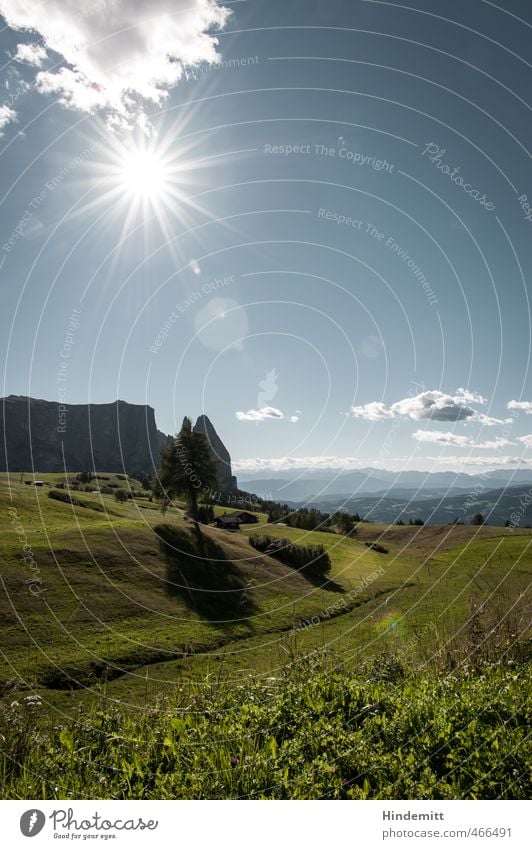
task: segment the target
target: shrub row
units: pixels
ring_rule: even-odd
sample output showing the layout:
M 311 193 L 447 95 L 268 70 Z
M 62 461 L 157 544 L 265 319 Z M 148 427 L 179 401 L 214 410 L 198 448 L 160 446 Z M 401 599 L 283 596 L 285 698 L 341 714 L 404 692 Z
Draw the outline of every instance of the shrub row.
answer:
M 274 557 L 284 564 L 300 571 L 310 578 L 315 579 L 324 579 L 331 570 L 331 562 L 329 556 L 322 545 L 303 545 L 294 543 L 285 538 L 278 538 L 265 535 L 249 535 L 249 542 L 256 550 Z

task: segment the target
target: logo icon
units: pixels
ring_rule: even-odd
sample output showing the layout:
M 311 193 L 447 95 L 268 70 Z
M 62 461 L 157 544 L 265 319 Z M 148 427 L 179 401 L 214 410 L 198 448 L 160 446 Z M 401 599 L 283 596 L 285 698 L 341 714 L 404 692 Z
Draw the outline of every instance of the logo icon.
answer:
M 258 409 L 264 407 L 265 403 L 272 400 L 278 392 L 278 386 L 277 381 L 279 376 L 275 368 L 268 372 L 263 380 L 259 382 L 259 387 L 261 391 L 258 394 Z
M 20 828 L 23 835 L 27 837 L 33 837 L 40 833 L 44 826 L 46 821 L 45 813 L 37 809 L 30 809 L 22 814 L 20 821 Z

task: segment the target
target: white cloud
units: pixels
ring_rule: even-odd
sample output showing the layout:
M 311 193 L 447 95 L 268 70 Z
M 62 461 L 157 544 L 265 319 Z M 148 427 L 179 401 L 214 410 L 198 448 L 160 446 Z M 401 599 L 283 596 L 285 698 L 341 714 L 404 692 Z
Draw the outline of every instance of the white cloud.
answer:
M 500 419 L 488 416 L 474 409 L 470 404 L 486 404 L 488 400 L 478 393 L 460 387 L 453 396 L 437 390 L 427 390 L 415 395 L 400 400 L 388 406 L 382 402 L 372 402 L 359 406 L 353 406 L 348 413 L 355 418 L 360 418 L 370 421 L 378 421 L 394 418 L 407 418 L 417 421 L 429 419 L 436 421 L 459 422 L 478 422 L 486 426 L 512 423 L 512 418 Z
M 230 12 L 212 0 L 109 0 L 104 5 L 94 0 L 52 0 L 31 3 L 26 0 L 0 0 L 0 12 L 10 27 L 17 30 L 37 32 L 42 36 L 47 49 L 61 55 L 66 64 L 56 71 L 40 72 L 36 78 L 37 86 L 43 93 L 54 93 L 65 106 L 91 112 L 100 109 L 106 110 L 111 124 L 126 124 L 135 120 L 146 121 L 142 101 L 161 105 L 171 88 L 182 78 L 185 68 L 218 61 L 217 40 L 212 34 L 213 29 L 223 27 Z
M 445 457 L 432 457 L 428 458 L 436 463 L 455 466 L 455 467 L 468 466 L 497 467 L 501 466 L 520 467 L 527 466 L 532 462 L 521 457 L 503 456 L 480 456 L 474 457 L 449 456 Z
M 473 440 L 469 436 L 455 434 L 451 432 L 444 432 L 426 431 L 418 430 L 412 434 L 412 438 L 419 442 L 444 445 L 450 445 L 460 447 L 465 447 L 470 446 Z
M 513 418 L 509 418 L 501 419 L 489 416 L 479 412 L 476 412 L 474 420 L 482 425 L 487 426 L 493 426 L 506 424 L 510 424 L 513 422 Z
M 394 413 L 383 402 L 371 402 L 363 405 L 351 407 L 350 414 L 355 418 L 361 418 L 370 421 L 378 421 L 394 417 Z
M 273 407 L 266 406 L 257 410 L 251 409 L 246 412 L 240 411 L 235 412 L 236 418 L 240 421 L 246 421 L 261 422 L 269 419 L 286 420 L 292 423 L 295 423 L 299 421 L 299 417 L 294 415 L 290 416 L 285 415 L 281 410 Z
M 507 403 L 507 408 L 510 410 L 517 410 L 528 414 L 532 414 L 532 401 L 519 401 L 513 400 Z
M 527 447 L 532 447 L 532 434 L 531 434 L 520 437 L 517 437 L 518 441 L 525 445 Z
M 394 414 L 407 417 L 416 420 L 430 419 L 438 421 L 465 421 L 474 418 L 475 412 L 470 403 L 485 404 L 487 400 L 477 393 L 459 388 L 454 395 L 449 395 L 438 390 L 431 390 L 425 391 L 415 396 L 409 397 L 392 404 L 391 409 Z
M 14 121 L 16 121 L 16 112 L 10 107 L 6 105 L 2 105 L 0 108 L 0 136 L 3 135 L 2 131 L 5 126 Z
M 17 46 L 17 51 L 14 59 L 20 62 L 38 67 L 42 67 L 43 62 L 47 57 L 47 53 L 44 47 L 38 44 L 29 44 L 19 43 Z
M 247 458 L 231 462 L 233 469 L 238 472 L 250 471 L 254 472 L 267 471 L 275 472 L 289 470 L 320 469 L 339 470 L 358 469 L 363 465 L 359 459 L 352 457 L 324 456 L 294 457 L 285 456 L 274 458 Z
M 472 437 L 451 432 L 442 432 L 422 430 L 418 430 L 412 434 L 412 438 L 418 442 L 458 447 L 470 448 L 493 449 L 499 449 L 514 444 L 509 440 L 498 436 L 495 440 L 475 441 Z

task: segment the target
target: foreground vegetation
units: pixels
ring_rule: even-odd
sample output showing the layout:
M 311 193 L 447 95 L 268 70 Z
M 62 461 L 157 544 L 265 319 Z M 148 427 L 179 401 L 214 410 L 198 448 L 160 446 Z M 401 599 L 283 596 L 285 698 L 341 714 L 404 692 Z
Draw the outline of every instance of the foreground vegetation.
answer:
M 238 687 L 207 684 L 183 690 L 173 703 L 156 704 L 134 716 L 120 707 L 95 709 L 65 723 L 43 724 L 36 735 L 34 725 L 38 703 L 22 706 L 16 703 L 3 712 L 0 731 L 8 745 L 0 773 L 3 798 L 225 799 L 230 798 L 286 799 L 454 799 L 459 798 L 526 799 L 531 792 L 530 700 L 531 670 L 517 661 L 504 661 L 474 669 L 464 666 L 444 675 L 406 669 L 399 660 L 389 655 L 373 661 L 356 676 L 327 667 L 322 658 L 307 658 L 288 667 L 282 677 L 259 683 L 251 679 Z
M 163 516 L 140 482 L 110 473 L 72 489 L 57 475 L 42 475 L 42 489 L 0 475 L 2 590 L 0 598 L 0 791 L 5 798 L 236 798 L 523 798 L 530 790 L 526 708 L 530 700 L 530 670 L 526 666 L 531 616 L 532 535 L 529 530 L 484 526 L 393 526 L 359 523 L 355 535 L 269 523 L 266 513 L 237 533 L 192 525 L 175 504 Z M 328 567 L 316 575 L 304 568 L 312 554 Z M 288 551 L 302 562 L 283 562 Z M 125 501 L 115 498 L 121 488 L 128 492 Z

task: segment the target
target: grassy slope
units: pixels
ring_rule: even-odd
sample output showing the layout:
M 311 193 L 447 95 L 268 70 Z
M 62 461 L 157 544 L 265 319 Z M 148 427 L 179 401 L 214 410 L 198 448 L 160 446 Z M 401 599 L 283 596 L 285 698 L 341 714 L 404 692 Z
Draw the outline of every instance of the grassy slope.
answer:
M 282 799 L 525 799 L 530 797 L 530 667 L 500 663 L 473 670 L 465 668 L 443 676 L 380 662 L 367 665 L 356 674 L 325 668 L 317 657 L 291 666 L 279 680 L 260 682 L 248 679 L 243 687 L 204 686 L 132 715 L 120 708 L 93 709 L 65 722 L 50 717 L 35 728 L 36 709 L 15 704 L 0 714 L 0 731 L 7 752 L 0 760 L 0 788 L 3 798 L 225 799 L 229 798 Z
M 105 676 L 105 691 L 108 698 L 134 702 L 175 689 L 176 682 L 212 675 L 242 678 L 250 672 L 273 674 L 295 653 L 323 647 L 353 666 L 384 645 L 403 643 L 430 652 L 460 630 L 468 615 L 470 595 L 490 600 L 489 616 L 499 616 L 517 602 L 511 621 L 524 614 L 525 599 L 519 598 L 529 584 L 532 564 L 531 532 L 485 527 L 391 527 L 374 524 L 361 524 L 356 539 L 266 525 L 264 532 L 302 542 L 321 542 L 328 549 L 333 565 L 334 589 L 320 589 L 271 558 L 260 555 L 247 544 L 246 533 L 258 531 L 255 524 L 239 535 L 207 529 L 204 533 L 235 566 L 253 607 L 247 616 L 232 615 L 228 622 L 199 614 L 187 594 L 168 582 L 176 578 L 159 546 L 152 527 L 161 522 L 160 512 L 146 500 L 118 505 L 111 496 L 75 492 L 88 506 L 74 507 L 47 498 L 47 491 L 12 482 L 10 494 L 5 475 L 0 477 L 0 506 L 15 505 L 17 522 L 4 517 L 0 539 L 3 591 L 0 601 L 1 639 L 4 660 L 0 680 L 18 679 L 39 688 L 49 702 L 62 706 L 89 698 Z M 21 559 L 21 545 L 29 544 L 47 592 L 33 598 L 25 584 L 32 572 Z M 180 511 L 174 509 L 164 518 L 191 535 Z M 363 543 L 377 541 L 389 550 L 385 556 L 367 548 Z M 314 616 L 316 624 L 291 630 L 292 626 Z M 54 485 L 62 476 L 42 475 Z M 86 687 L 70 695 L 65 687 Z

